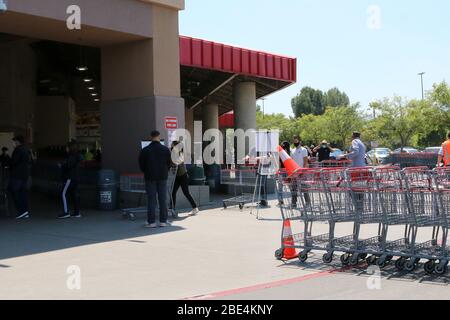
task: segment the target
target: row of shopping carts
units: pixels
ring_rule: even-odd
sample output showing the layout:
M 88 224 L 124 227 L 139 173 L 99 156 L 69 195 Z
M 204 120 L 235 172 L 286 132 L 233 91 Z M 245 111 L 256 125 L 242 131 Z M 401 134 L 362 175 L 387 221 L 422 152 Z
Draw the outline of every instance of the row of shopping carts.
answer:
M 421 260 L 427 260 L 423 267 L 428 274 L 435 273 L 441 275 L 447 273 L 450 256 L 450 248 L 448 244 L 448 233 L 450 222 L 450 169 L 445 168 L 430 170 L 426 167 L 401 169 L 397 167 L 357 168 L 356 169 L 332 168 L 306 170 L 294 177 L 278 176 L 278 191 L 281 211 L 283 219 L 282 248 L 276 252 L 277 259 L 285 259 L 285 249 L 297 249 L 302 250 L 298 256 L 301 262 L 306 262 L 311 251 L 323 252 L 323 262 L 327 264 L 332 263 L 336 253 L 341 253 L 340 260 L 344 266 L 357 266 L 364 260 L 370 265 L 377 265 L 382 269 L 395 260 L 395 267 L 400 271 L 412 272 L 420 265 Z M 286 220 L 293 223 L 300 222 L 300 228 L 302 232 L 286 234 Z M 351 235 L 338 235 L 337 227 L 345 224 L 353 229 Z M 379 231 L 366 238 L 361 229 L 367 225 L 375 225 L 379 228 L 369 228 Z M 328 232 L 324 234 L 313 234 L 313 226 L 319 224 L 323 227 L 327 225 Z

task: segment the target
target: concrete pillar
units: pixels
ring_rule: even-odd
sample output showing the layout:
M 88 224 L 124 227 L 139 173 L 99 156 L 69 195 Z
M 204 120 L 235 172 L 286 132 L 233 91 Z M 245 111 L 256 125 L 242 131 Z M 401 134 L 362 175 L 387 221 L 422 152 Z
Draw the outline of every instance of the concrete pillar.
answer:
M 178 117 L 178 128 L 184 128 L 185 122 L 185 105 L 180 93 L 180 71 L 179 52 L 178 11 L 166 7 L 154 6 L 152 12 L 153 39 L 149 39 L 102 48 L 102 103 L 101 107 L 103 159 L 103 167 L 115 170 L 120 173 L 130 173 L 139 172 L 138 159 L 142 140 L 148 140 L 152 130 L 159 130 L 162 134 L 162 138 L 168 140 L 168 131 L 165 127 L 165 117 Z
M 256 129 L 257 125 L 256 120 L 256 84 L 253 82 L 239 82 L 235 84 L 233 90 L 234 111 L 235 121 L 235 129 L 242 129 L 245 131 L 252 129 Z
M 235 140 L 235 156 L 237 162 L 242 161 L 243 156 L 242 151 L 236 151 L 241 149 L 238 149 L 239 143 L 245 143 L 245 149 L 243 152 L 247 155 L 254 155 L 253 151 L 255 146 L 255 139 L 256 137 L 254 133 L 257 127 L 256 118 L 256 84 L 253 82 L 238 82 L 234 84 L 233 91 L 234 110 L 235 126 L 235 130 L 243 130 L 246 134 L 253 130 L 250 136 L 243 141 L 239 142 Z
M 211 103 L 204 106 L 202 112 L 203 132 L 204 132 L 210 129 L 219 129 L 219 105 L 215 103 Z

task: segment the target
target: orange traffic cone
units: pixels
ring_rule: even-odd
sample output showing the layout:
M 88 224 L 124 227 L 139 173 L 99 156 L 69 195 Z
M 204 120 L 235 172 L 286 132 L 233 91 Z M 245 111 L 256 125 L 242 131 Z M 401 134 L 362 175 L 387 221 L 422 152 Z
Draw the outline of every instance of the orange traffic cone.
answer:
M 298 252 L 297 254 L 295 247 L 294 249 L 295 244 L 293 236 L 292 231 L 290 220 L 285 220 L 284 222 L 283 237 L 283 248 L 284 246 L 283 258 L 287 260 L 292 260 L 297 258 L 298 256 Z
M 282 161 L 286 170 L 288 177 L 290 177 L 296 174 L 303 169 L 287 154 L 287 152 L 280 146 L 279 145 L 278 150 L 281 161 Z

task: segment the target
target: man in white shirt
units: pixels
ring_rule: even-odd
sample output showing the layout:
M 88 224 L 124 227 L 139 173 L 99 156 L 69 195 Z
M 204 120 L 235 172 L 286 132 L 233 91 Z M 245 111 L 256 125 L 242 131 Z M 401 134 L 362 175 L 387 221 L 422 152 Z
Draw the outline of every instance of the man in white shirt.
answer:
M 294 161 L 302 168 L 309 168 L 308 150 L 302 146 L 302 144 L 301 140 L 299 136 L 295 136 L 294 139 L 294 144 L 295 148 L 291 150 L 291 156 Z

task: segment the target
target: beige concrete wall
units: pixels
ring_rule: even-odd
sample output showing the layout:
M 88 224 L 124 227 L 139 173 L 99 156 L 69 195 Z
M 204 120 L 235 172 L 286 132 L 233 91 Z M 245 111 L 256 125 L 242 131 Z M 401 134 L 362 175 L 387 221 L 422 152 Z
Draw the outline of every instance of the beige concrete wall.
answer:
M 151 39 L 114 46 L 110 46 L 102 49 L 102 95 L 103 101 L 107 101 L 153 96 L 154 92 L 153 59 L 153 43 Z
M 145 2 L 163 6 L 168 7 L 174 9 L 180 10 L 184 10 L 185 8 L 185 0 L 139 0 Z
M 152 37 L 152 23 L 151 19 L 153 6 L 149 3 L 133 0 L 40 0 L 36 1 L 24 0 L 8 0 L 8 11 L 55 20 L 62 22 L 61 27 L 67 32 L 78 32 L 76 31 L 69 31 L 66 27 L 66 21 L 69 16 L 67 13 L 67 8 L 72 5 L 78 5 L 81 10 L 81 21 L 83 26 L 87 26 L 137 35 L 145 37 Z M 41 26 L 33 26 L 38 29 Z
M 179 45 L 179 26 L 178 11 L 172 10 L 167 8 L 155 6 L 153 12 L 153 66 L 154 88 L 154 94 L 161 96 L 173 96 L 180 97 L 180 68 Z

